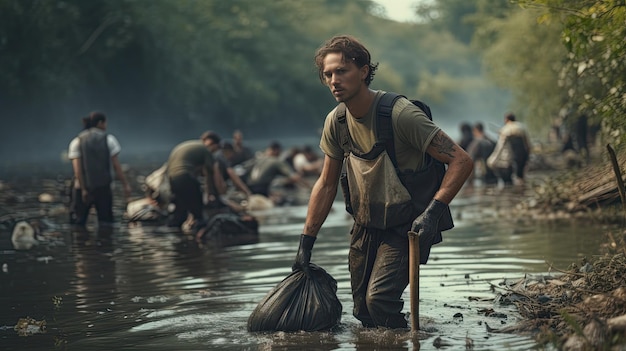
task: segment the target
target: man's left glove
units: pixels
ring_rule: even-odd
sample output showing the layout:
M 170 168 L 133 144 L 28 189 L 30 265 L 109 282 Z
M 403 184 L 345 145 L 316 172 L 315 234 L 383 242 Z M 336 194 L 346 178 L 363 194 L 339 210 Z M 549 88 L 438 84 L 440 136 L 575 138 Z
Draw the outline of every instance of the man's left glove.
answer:
M 292 271 L 300 270 L 304 272 L 308 276 L 310 275 L 310 271 L 309 266 L 311 257 L 311 253 L 316 237 L 303 234 L 301 234 L 299 246 L 295 261 L 292 267 Z
M 418 216 L 413 222 L 411 230 L 419 235 L 420 243 L 420 247 L 429 248 L 432 246 L 436 236 L 439 231 L 438 228 L 439 219 L 449 206 L 439 200 L 433 199 L 423 213 Z

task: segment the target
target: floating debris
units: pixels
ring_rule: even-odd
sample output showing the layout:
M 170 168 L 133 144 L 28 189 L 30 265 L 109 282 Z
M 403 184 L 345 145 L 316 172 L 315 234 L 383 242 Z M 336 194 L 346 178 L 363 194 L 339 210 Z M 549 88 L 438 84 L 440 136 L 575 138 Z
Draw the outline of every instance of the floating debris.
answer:
M 52 299 L 53 304 L 57 310 L 60 306 L 61 306 L 63 298 L 58 296 L 54 296 Z
M 52 202 L 56 201 L 55 197 L 52 195 L 48 193 L 41 193 L 38 197 L 38 201 L 42 203 L 52 203 Z
M 32 225 L 25 221 L 20 221 L 15 224 L 13 230 L 11 239 L 13 245 L 16 250 L 27 250 L 38 244 L 38 240 L 36 238 L 36 232 Z
M 35 259 L 39 262 L 43 262 L 47 264 L 52 260 L 55 259 L 51 256 L 41 256 L 43 257 L 38 257 Z
M 515 282 L 506 282 L 501 284 L 506 292 L 497 298 L 497 302 L 514 304 L 523 318 L 521 322 L 505 331 L 490 328 L 492 332 L 515 332 L 535 335 L 538 342 L 542 344 L 552 343 L 562 350 L 591 350 L 602 349 L 608 345 L 622 345 L 626 340 L 626 258 L 625 232 L 617 244 L 612 236 L 606 252 L 592 261 L 585 258 L 579 263 L 573 263 L 567 270 L 561 271 L 551 266 L 551 271 L 557 271 L 559 275 L 539 276 L 527 276 Z
M 40 334 L 46 332 L 46 320 L 38 321 L 29 317 L 24 318 L 20 318 L 17 323 L 14 327 L 14 330 L 21 336 L 29 336 L 35 334 Z

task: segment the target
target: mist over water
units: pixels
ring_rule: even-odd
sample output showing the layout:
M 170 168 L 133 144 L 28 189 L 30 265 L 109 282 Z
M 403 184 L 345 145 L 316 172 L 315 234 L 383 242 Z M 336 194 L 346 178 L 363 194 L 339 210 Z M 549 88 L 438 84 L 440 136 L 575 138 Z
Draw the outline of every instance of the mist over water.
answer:
M 176 115 L 145 116 L 147 109 L 140 101 L 136 105 L 114 101 L 86 108 L 84 104 L 74 104 L 69 101 L 56 101 L 53 106 L 46 108 L 47 103 L 34 99 L 29 106 L 21 106 L 10 111 L 0 110 L 0 118 L 7 125 L 0 130 L 0 179 L 8 175 L 23 174 L 36 177 L 38 173 L 71 172 L 67 152 L 70 142 L 82 129 L 82 117 L 93 111 L 103 111 L 107 116 L 107 131 L 117 138 L 123 148 L 119 158 L 123 164 L 140 162 L 157 163 L 165 162 L 171 149 L 180 142 L 198 138 L 205 130 L 212 130 L 218 133 L 224 141 L 232 141 L 233 130 L 238 129 L 243 132 L 245 144 L 256 151 L 264 150 L 270 141 L 279 141 L 286 152 L 290 147 L 310 145 L 322 155 L 318 147 L 320 134 L 327 113 L 337 105 L 328 92 L 316 101 L 322 112 L 315 119 L 305 118 L 296 111 L 287 111 L 276 121 L 253 121 L 239 125 L 232 124 L 233 116 L 217 115 L 196 116 L 180 110 Z M 435 123 L 454 140 L 460 140 L 459 126 L 463 122 L 471 123 L 482 122 L 488 135 L 495 139 L 511 101 L 510 92 L 493 88 L 476 91 L 470 89 L 447 96 L 442 102 L 433 98 L 418 96 L 407 91 L 400 93 L 411 99 L 420 99 L 430 106 Z M 374 81 L 370 88 L 391 91 L 376 85 L 382 82 Z M 378 74 L 383 76 L 387 73 L 383 67 Z M 523 124 L 525 116 L 519 116 Z M 50 111 L 48 115 L 39 111 Z
M 36 176 L 36 170 L 51 171 L 55 169 L 61 170 L 65 168 L 71 170 L 67 154 L 70 141 L 82 130 L 77 123 L 76 127 L 54 130 L 45 137 L 37 136 L 45 131 L 36 131 L 25 141 L 23 135 L 6 136 L 1 140 L 0 159 L 0 177 L 9 174 L 24 174 Z M 132 163 L 137 161 L 156 162 L 165 162 L 172 148 L 182 141 L 200 138 L 200 134 L 206 130 L 216 130 L 225 141 L 232 141 L 232 130 L 221 131 L 210 127 L 194 130 L 184 133 L 168 133 L 168 130 L 156 126 L 140 129 L 121 129 L 114 117 L 109 117 L 107 132 L 113 134 L 121 144 L 122 150 L 119 156 L 121 163 Z M 286 151 L 291 146 L 302 146 L 306 144 L 316 147 L 319 143 L 319 137 L 316 130 L 292 131 L 282 129 L 278 125 L 273 133 L 264 135 L 259 133 L 249 132 L 244 128 L 240 128 L 244 134 L 244 143 L 255 151 L 261 151 L 273 140 L 280 141 Z
M 325 115 L 320 116 L 318 121 L 299 122 L 287 119 L 296 117 L 286 116 L 286 122 L 273 125 L 266 125 L 262 129 L 244 125 L 237 128 L 224 127 L 222 123 L 210 120 L 192 122 L 173 117 L 173 123 L 189 126 L 173 129 L 168 125 L 146 123 L 141 124 L 131 116 L 108 113 L 108 132 L 116 136 L 122 147 L 120 158 L 122 163 L 131 159 L 144 158 L 165 160 L 171 149 L 180 142 L 197 138 L 206 130 L 216 131 L 225 141 L 231 141 L 234 128 L 243 131 L 245 143 L 256 151 L 263 150 L 271 140 L 276 140 L 282 143 L 285 149 L 294 146 L 310 145 L 316 148 L 319 144 L 319 137 Z M 52 127 L 25 127 L 28 121 L 21 121 L 16 125 L 9 126 L 0 133 L 0 174 L 17 172 L 20 167 L 44 165 L 57 166 L 67 162 L 66 155 L 70 141 L 83 129 L 79 116 L 71 121 L 58 117 L 53 119 L 59 122 Z M 482 121 L 491 136 L 495 136 L 498 128 L 502 125 L 502 117 L 507 109 L 508 99 L 505 95 L 496 100 L 495 106 L 488 106 L 482 101 L 451 101 L 439 106 L 430 102 L 434 121 L 454 140 L 460 139 L 459 126 L 461 122 L 477 123 Z

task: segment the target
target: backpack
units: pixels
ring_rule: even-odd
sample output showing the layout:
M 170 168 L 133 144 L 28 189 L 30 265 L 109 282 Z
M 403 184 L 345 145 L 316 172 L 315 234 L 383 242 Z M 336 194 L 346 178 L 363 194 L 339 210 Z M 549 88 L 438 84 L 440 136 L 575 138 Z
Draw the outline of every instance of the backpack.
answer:
M 361 157 L 370 160 L 375 159 L 382 151 L 386 150 L 396 170 L 398 177 L 411 196 L 415 210 L 413 218 L 407 218 L 407 221 L 411 221 L 424 211 L 440 187 L 446 171 L 445 164 L 427 154 L 425 156 L 423 169 L 418 171 L 401 171 L 398 167 L 395 150 L 393 134 L 392 115 L 393 107 L 398 99 L 405 96 L 389 92 L 385 92 L 377 104 L 376 117 L 376 142 L 370 151 L 364 154 L 355 153 Z M 350 138 L 346 120 L 346 111 L 345 104 L 340 104 L 337 108 L 335 116 L 336 120 L 339 124 L 340 140 L 345 156 L 352 152 L 350 146 Z M 439 220 L 439 231 L 451 230 L 454 226 L 449 207 Z M 353 214 L 349 198 L 349 191 L 345 171 L 342 171 L 341 179 L 341 185 L 346 205 L 346 209 L 349 213 Z M 409 101 L 422 110 L 431 121 L 433 115 L 428 105 L 418 99 Z

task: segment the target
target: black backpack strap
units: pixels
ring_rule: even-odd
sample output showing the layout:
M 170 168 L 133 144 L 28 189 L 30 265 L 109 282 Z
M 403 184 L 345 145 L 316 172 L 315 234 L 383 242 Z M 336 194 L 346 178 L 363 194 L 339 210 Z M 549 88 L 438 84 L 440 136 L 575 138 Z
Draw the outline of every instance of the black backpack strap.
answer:
M 419 100 L 410 100 L 411 103 L 416 106 L 420 108 L 431 121 L 432 121 L 432 114 L 429 106 L 425 103 Z M 432 162 L 438 162 L 427 153 L 425 151 L 424 156 L 424 168 L 426 168 L 430 166 Z
M 348 155 L 351 149 L 350 146 L 350 139 L 349 132 L 346 120 L 346 107 L 344 103 L 340 103 L 337 107 L 335 115 L 336 120 L 338 123 L 340 144 L 344 152 L 344 158 Z
M 405 96 L 395 93 L 387 92 L 382 95 L 377 104 L 376 117 L 376 142 L 370 151 L 364 154 L 360 154 L 359 156 L 366 159 L 373 159 L 379 155 L 383 150 L 387 150 L 387 153 L 396 169 L 398 167 L 395 152 L 392 118 L 393 107 L 398 99 Z M 345 104 L 341 103 L 337 107 L 335 115 L 339 128 L 340 143 L 344 152 L 345 157 L 352 151 L 351 146 L 349 132 L 346 120 L 346 109 Z
M 377 118 L 376 122 L 377 136 L 377 140 L 376 144 L 380 144 L 384 146 L 395 168 L 398 167 L 395 151 L 394 139 L 393 135 L 392 115 L 393 107 L 398 99 L 405 96 L 390 92 L 386 92 L 380 99 L 377 106 Z
M 419 107 L 426 115 L 431 121 L 432 119 L 432 114 L 429 106 L 425 103 L 419 100 L 410 100 L 413 104 Z

